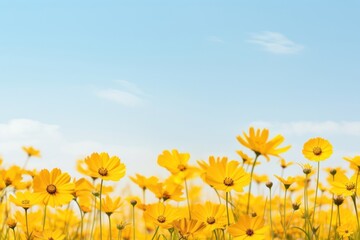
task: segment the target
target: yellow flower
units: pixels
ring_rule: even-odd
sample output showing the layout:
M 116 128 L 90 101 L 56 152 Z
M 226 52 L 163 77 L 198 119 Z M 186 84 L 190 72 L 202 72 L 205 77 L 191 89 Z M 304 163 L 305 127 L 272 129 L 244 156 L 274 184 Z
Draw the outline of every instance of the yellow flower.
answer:
M 118 210 L 122 205 L 121 199 L 122 198 L 118 197 L 114 199 L 110 198 L 109 194 L 108 196 L 107 194 L 105 199 L 104 197 L 102 200 L 102 211 L 106 213 L 108 215 L 110 215 Z
M 325 139 L 318 137 L 317 138 L 313 138 L 309 140 L 304 144 L 302 152 L 305 157 L 309 160 L 319 162 L 317 161 L 322 161 L 327 159 L 331 156 L 333 152 L 333 148 L 329 141 Z
M 360 171 L 360 156 L 358 155 L 359 156 L 349 157 L 344 157 L 343 159 L 349 162 L 350 163 L 350 167 L 354 170 L 356 171 Z
M 293 184 L 296 180 L 296 178 L 289 176 L 291 177 L 287 177 L 287 179 L 285 179 L 276 175 L 273 175 L 281 182 L 282 182 L 285 188 L 288 189 L 292 183 Z
M 268 227 L 264 225 L 264 221 L 261 217 L 257 216 L 258 217 L 252 217 L 245 215 L 244 215 L 239 218 L 238 222 L 233 224 L 228 227 L 228 232 L 236 239 L 242 240 L 243 239 L 245 240 L 250 239 L 261 240 L 265 239 L 266 236 L 268 236 Z
M 31 146 L 27 147 L 23 146 L 22 149 L 27 153 L 28 157 L 41 157 L 40 152 L 40 151 L 36 149 Z
M 126 168 L 124 164 L 120 162 L 120 159 L 116 156 L 109 157 L 108 153 L 103 152 L 101 153 L 94 153 L 87 157 L 85 160 L 89 170 L 90 176 L 94 178 L 100 178 L 104 180 L 107 180 L 118 181 L 123 177 L 125 176 Z
M 183 186 L 175 182 L 173 178 L 168 178 L 165 182 L 161 182 L 154 185 L 150 185 L 148 186 L 150 191 L 154 193 L 156 197 L 160 200 L 162 199 L 164 201 L 168 200 L 181 201 L 185 199 L 181 196 L 183 195 L 182 189 L 183 191 Z
M 17 221 L 13 218 L 12 217 L 8 217 L 6 221 L 7 226 L 12 229 L 14 229 L 17 225 Z
M 181 212 L 179 209 L 170 205 L 166 205 L 162 203 L 154 203 L 156 204 L 151 204 L 147 206 L 146 210 L 144 213 L 145 220 L 151 222 L 157 226 L 160 226 L 161 228 L 168 229 L 172 227 L 172 225 L 173 221 L 182 217 Z
M 145 190 L 147 189 L 149 185 L 153 185 L 157 184 L 157 183 L 159 179 L 157 177 L 153 176 L 152 176 L 148 178 L 140 174 L 136 174 L 136 177 L 129 176 L 129 178 L 143 190 Z
M 34 177 L 33 184 L 34 192 L 38 194 L 40 198 L 45 205 L 49 205 L 53 207 L 58 206 L 69 203 L 74 197 L 73 195 L 74 191 L 74 183 L 70 182 L 71 179 L 69 174 L 65 173 L 62 173 L 60 169 L 55 168 L 50 172 L 46 169 L 41 170 L 39 174 Z
M 206 182 L 211 186 L 218 190 L 223 190 L 226 192 L 233 190 L 239 192 L 243 191 L 243 187 L 247 186 L 250 182 L 250 176 L 243 168 L 239 166 L 239 162 L 233 160 L 229 162 L 225 161 L 220 162 L 216 162 L 210 166 L 207 170 L 206 175 Z
M 21 168 L 15 165 L 12 165 L 8 170 L 4 170 L 0 171 L 6 187 L 11 185 L 12 186 L 14 187 L 20 184 L 22 179 L 21 170 Z
M 15 197 L 14 195 L 10 195 L 10 201 L 14 203 L 15 205 L 23 208 L 26 210 L 35 205 L 39 203 L 39 199 L 38 195 L 35 194 L 28 191 L 23 192 L 19 191 L 18 190 L 15 194 Z
M 358 193 L 360 189 L 360 178 L 357 177 L 357 173 L 354 174 L 350 179 L 345 175 L 341 173 L 337 174 L 336 173 L 336 177 L 335 181 L 330 182 L 331 186 L 332 186 L 330 190 L 333 193 L 337 195 L 350 196 L 354 195 L 357 191 Z M 356 179 L 358 179 L 357 181 L 356 183 Z
M 181 238 L 179 239 L 192 239 L 203 230 L 206 226 L 206 225 L 204 222 L 194 219 L 180 218 L 182 219 L 175 220 L 173 223 L 174 228 L 178 230 Z
M 228 159 L 227 157 L 218 157 L 210 156 L 208 160 L 208 163 L 202 160 L 198 160 L 197 162 L 201 169 L 200 177 L 205 181 L 206 181 L 206 174 L 208 167 L 216 163 L 220 163 L 225 164 L 227 163 Z
M 253 127 L 252 126 L 249 130 L 249 134 L 248 136 L 245 132 L 243 133 L 244 137 L 238 136 L 237 135 L 237 140 L 244 146 L 250 149 L 255 152 L 255 154 L 259 155 L 263 155 L 269 162 L 270 158 L 269 155 L 279 157 L 279 154 L 286 152 L 291 146 L 281 147 L 283 148 L 278 148 L 280 144 L 284 141 L 284 137 L 280 135 L 275 136 L 274 138 L 268 141 L 269 135 L 269 130 L 267 129 L 257 129 L 255 133 L 255 131 Z
M 340 236 L 342 238 L 340 239 L 346 240 L 350 239 L 349 237 L 351 237 L 356 230 L 356 226 L 353 221 L 348 221 L 346 222 L 341 224 L 336 230 Z
M 246 154 L 242 151 L 240 150 L 238 150 L 236 151 L 241 158 L 243 162 L 244 163 L 253 162 L 253 158 L 251 158 Z
M 225 225 L 226 227 L 227 221 L 225 213 L 225 206 L 221 204 L 215 204 L 211 202 L 208 201 L 204 203 L 206 204 L 197 204 L 193 206 L 192 211 L 192 215 L 194 219 L 197 219 L 203 221 L 207 226 L 210 232 L 216 229 L 220 228 L 224 228 Z
M 280 161 L 280 166 L 284 169 L 288 167 L 289 166 L 293 165 L 293 162 L 286 162 L 285 159 L 281 158 Z
M 66 235 L 62 233 L 64 232 L 63 231 L 59 229 L 55 229 L 57 230 L 45 230 L 41 233 L 40 234 L 36 234 L 35 239 L 48 240 L 61 240 L 65 239 Z
M 161 166 L 165 168 L 169 171 L 174 175 L 179 175 L 182 179 L 187 178 L 187 179 L 193 176 L 197 169 L 194 167 L 189 165 L 188 162 L 190 158 L 190 154 L 188 153 L 180 153 L 175 149 L 171 151 L 171 152 L 167 150 L 163 151 L 163 153 L 158 156 L 158 158 L 157 163 Z

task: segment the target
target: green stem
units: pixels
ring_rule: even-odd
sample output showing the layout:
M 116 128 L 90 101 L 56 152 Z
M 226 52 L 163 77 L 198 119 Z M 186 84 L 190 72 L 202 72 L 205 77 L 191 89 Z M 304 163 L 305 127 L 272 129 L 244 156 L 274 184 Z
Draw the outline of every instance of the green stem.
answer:
M 30 157 L 30 155 L 28 155 L 26 160 L 24 164 L 22 169 L 24 169 L 25 170 L 29 161 Z
M 100 188 L 100 204 L 99 208 L 100 208 L 99 214 L 100 228 L 100 240 L 102 240 L 102 193 L 103 179 L 101 179 Z
M 191 214 L 190 201 L 188 191 L 188 187 L 186 178 L 184 179 L 185 187 L 186 195 L 188 208 L 189 216 L 190 221 L 191 219 Z
M 80 239 L 84 238 L 83 237 L 83 225 L 84 213 L 82 211 L 81 207 L 76 199 L 73 201 L 75 201 L 79 209 L 80 213 L 81 220 L 80 231 Z
M 270 207 L 269 213 L 270 217 L 270 222 L 271 238 L 273 240 L 274 238 L 273 228 L 272 221 L 272 201 L 271 188 L 269 188 L 269 194 L 270 194 L 269 196 L 270 200 L 269 198 L 270 203 L 269 201 Z
M 227 220 L 227 225 L 230 226 L 230 221 L 229 210 L 228 206 L 229 200 L 229 192 L 226 192 L 226 206 Z M 229 239 L 231 239 L 231 236 L 229 232 Z
M 159 227 L 158 225 L 151 240 L 154 240 L 156 236 L 159 229 Z
M 132 205 L 132 216 L 133 220 L 132 218 L 133 222 L 133 240 L 137 239 L 135 237 L 135 205 Z
M 260 155 L 259 153 L 255 152 L 256 156 L 253 164 L 251 170 L 250 177 L 250 181 L 248 194 L 247 203 L 247 209 L 246 213 L 249 214 L 250 200 L 251 193 L 252 179 L 254 170 L 256 163 L 257 160 Z
M 26 208 L 24 208 L 25 212 L 25 216 L 26 226 L 26 233 L 27 239 L 30 239 L 29 233 L 28 220 L 28 214 L 27 213 L 28 209 Z
M 16 237 L 15 228 L 11 229 L 13 230 L 14 240 L 16 240 Z
M 356 197 L 357 196 L 353 195 L 351 197 L 353 201 L 356 215 L 357 223 L 358 231 L 360 228 L 359 218 L 358 214 L 356 202 Z
M 286 230 L 287 232 L 286 223 L 286 204 L 287 192 L 287 188 L 285 188 L 284 204 L 283 209 L 284 207 L 283 212 L 283 221 L 284 235 L 284 239 L 288 239 L 287 238 Z
M 314 220 L 316 213 L 315 215 L 316 207 L 317 198 L 318 190 L 319 181 L 320 169 L 320 162 L 318 161 L 317 177 L 316 186 L 315 194 L 314 205 L 312 219 L 312 225 L 314 225 Z
M 112 234 L 111 219 L 111 214 L 106 214 L 108 215 L 109 227 L 109 234 L 110 240 L 112 240 Z
M 334 205 L 333 198 L 334 200 L 334 194 L 332 194 L 332 198 L 330 199 L 332 199 L 331 212 L 330 217 L 330 221 L 328 235 L 328 239 L 330 239 L 332 224 L 333 211 Z M 331 177 L 333 178 L 332 181 L 334 181 L 334 175 Z

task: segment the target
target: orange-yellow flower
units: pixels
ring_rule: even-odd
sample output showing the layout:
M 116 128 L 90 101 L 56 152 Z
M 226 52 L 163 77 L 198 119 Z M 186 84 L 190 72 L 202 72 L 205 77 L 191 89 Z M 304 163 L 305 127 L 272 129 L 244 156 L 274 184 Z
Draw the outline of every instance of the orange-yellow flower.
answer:
M 41 151 L 34 148 L 31 146 L 27 147 L 23 146 L 22 149 L 27 153 L 28 157 L 41 157 L 40 152 Z
M 245 240 L 250 239 L 261 240 L 265 239 L 266 236 L 268 236 L 268 227 L 264 225 L 264 221 L 261 217 L 257 216 L 258 217 L 252 217 L 245 215 L 244 215 L 239 218 L 238 222 L 237 222 L 233 224 L 228 227 L 228 232 L 236 239 L 241 239 Z
M 115 198 L 113 199 L 108 195 L 107 194 L 105 199 L 104 197 L 102 200 L 102 205 L 101 210 L 107 214 L 108 215 L 110 215 L 115 212 L 122 206 L 122 202 L 120 197 Z
M 28 191 L 23 192 L 19 191 L 16 191 L 15 196 L 14 195 L 10 195 L 10 201 L 14 203 L 15 205 L 23 208 L 26 210 L 35 205 L 39 203 L 39 197 L 35 194 Z
M 310 139 L 304 144 L 302 152 L 305 157 L 309 160 L 319 162 L 317 161 L 322 161 L 327 159 L 331 156 L 333 152 L 333 148 L 329 141 L 325 139 L 318 137 Z
M 175 220 L 173 223 L 174 228 L 178 230 L 179 233 L 181 238 L 179 239 L 192 239 L 202 231 L 206 226 L 207 225 L 203 222 L 195 219 L 181 218 L 182 219 Z
M 125 176 L 126 168 L 124 164 L 120 162 L 120 159 L 116 156 L 109 157 L 108 153 L 103 152 L 101 153 L 94 153 L 87 157 L 85 160 L 89 170 L 90 176 L 94 178 L 100 178 L 104 180 L 107 180 L 118 181 L 123 177 Z
M 285 188 L 288 189 L 292 183 L 293 184 L 296 180 L 296 178 L 289 176 L 291 177 L 288 177 L 285 179 L 276 175 L 273 175 L 281 182 L 282 182 Z
M 145 190 L 149 187 L 148 186 L 157 184 L 158 182 L 158 178 L 154 176 L 148 177 L 146 177 L 140 174 L 136 174 L 136 177 L 129 176 L 129 178 L 143 190 Z
M 69 203 L 74 197 L 73 195 L 74 191 L 74 183 L 70 182 L 71 179 L 69 174 L 65 173 L 62 173 L 60 169 L 55 168 L 50 172 L 46 169 L 41 170 L 39 174 L 34 177 L 33 184 L 34 192 L 38 194 L 40 198 L 45 205 L 49 205 L 54 207 Z
M 172 227 L 172 225 L 173 221 L 182 217 L 181 213 L 179 209 L 170 205 L 166 205 L 162 203 L 154 203 L 156 204 L 151 204 L 147 206 L 146 210 L 144 213 L 145 220 L 151 222 L 157 226 L 160 226 L 161 228 L 168 229 Z
M 343 159 L 349 162 L 350 163 L 350 167 L 354 170 L 356 171 L 360 171 L 360 157 L 358 154 L 357 156 L 351 157 L 344 157 Z
M 243 191 L 243 187 L 247 186 L 250 182 L 250 177 L 248 173 L 240 166 L 238 161 L 233 160 L 229 162 L 225 161 L 217 162 L 209 166 L 206 172 L 206 182 L 211 186 L 218 190 L 222 190 L 226 192 L 233 190 L 239 192 Z
M 253 127 L 252 126 L 249 130 L 249 135 L 247 135 L 244 131 L 243 136 L 244 137 L 238 136 L 237 135 L 237 140 L 244 146 L 250 149 L 256 153 L 256 155 L 263 155 L 269 162 L 270 158 L 269 155 L 279 157 L 279 154 L 286 152 L 291 146 L 290 145 L 285 147 L 279 148 L 278 148 L 280 144 L 284 141 L 284 137 L 282 135 L 278 135 L 273 138 L 274 139 L 268 140 L 269 136 L 269 130 L 267 129 L 257 129 L 255 133 L 255 131 Z
M 345 175 L 341 173 L 337 174 L 336 173 L 336 177 L 335 181 L 330 182 L 331 186 L 332 186 L 330 190 L 333 193 L 337 195 L 349 196 L 353 196 L 354 194 L 359 192 L 360 188 L 360 177 L 359 179 L 356 172 L 350 179 Z
M 224 228 L 225 225 L 226 227 L 227 222 L 225 210 L 225 206 L 221 204 L 215 204 L 211 202 L 208 201 L 204 203 L 206 204 L 197 204 L 193 206 L 192 213 L 192 217 L 199 220 L 203 221 L 207 226 L 207 228 L 210 232 L 216 229 L 220 228 Z

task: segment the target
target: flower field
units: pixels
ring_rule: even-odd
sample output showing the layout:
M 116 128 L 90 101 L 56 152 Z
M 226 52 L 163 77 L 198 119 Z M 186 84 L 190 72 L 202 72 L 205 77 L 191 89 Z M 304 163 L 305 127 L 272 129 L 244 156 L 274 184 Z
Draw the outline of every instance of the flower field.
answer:
M 206 239 L 210 240 L 235 239 L 360 239 L 360 228 L 358 212 L 358 204 L 360 156 L 345 156 L 343 162 L 349 164 L 349 170 L 338 167 L 324 169 L 320 164 L 333 154 L 333 147 L 329 141 L 320 137 L 313 138 L 304 143 L 301 155 L 308 160 L 306 164 L 300 164 L 284 160 L 281 155 L 291 148 L 282 135 L 270 136 L 269 129 L 256 129 L 252 128 L 237 137 L 239 144 L 237 151 L 239 157 L 236 161 L 223 156 L 209 156 L 207 160 L 199 160 L 194 164 L 190 164 L 190 154 L 173 150 L 164 150 L 157 158 L 158 167 L 167 169 L 168 174 L 166 179 L 162 179 L 158 176 L 143 176 L 140 172 L 131 177 L 126 175 L 126 163 L 117 156 L 111 156 L 107 153 L 91 153 L 84 159 L 77 161 L 77 171 L 84 177 L 76 178 L 58 168 L 29 170 L 26 164 L 34 158 L 41 156 L 40 151 L 32 147 L 23 147 L 25 159 L 23 166 L 4 167 L 5 159 L 0 162 L 1 175 L 0 180 L 0 240 L 10 239 L 85 240 L 127 240 L 146 239 L 151 240 Z M 257 166 L 265 161 L 277 161 L 281 175 L 275 175 L 276 182 L 268 181 L 275 176 L 260 174 L 257 170 Z M 137 189 L 140 195 L 126 195 L 124 190 L 113 186 L 127 177 L 131 179 L 131 189 Z M 299 165 L 297 175 L 287 174 L 287 167 L 295 164 Z M 258 188 L 263 188 L 264 192 L 259 192 Z

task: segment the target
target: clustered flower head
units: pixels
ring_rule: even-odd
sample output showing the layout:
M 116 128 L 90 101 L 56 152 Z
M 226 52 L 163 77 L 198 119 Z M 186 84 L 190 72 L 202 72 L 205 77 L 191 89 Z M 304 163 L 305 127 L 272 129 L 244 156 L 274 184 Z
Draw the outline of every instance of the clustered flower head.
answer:
M 326 181 L 319 178 L 320 162 L 329 159 L 333 152 L 333 147 L 328 140 L 318 137 L 310 139 L 303 144 L 303 159 L 311 161 L 297 167 L 294 161 L 289 161 L 282 155 L 290 149 L 290 145 L 282 145 L 285 140 L 281 134 L 271 138 L 269 129 L 257 129 L 251 126 L 248 132 L 236 137 L 243 149 L 236 149 L 236 159 L 225 156 L 205 156 L 204 160 L 196 160 L 194 165 L 190 154 L 176 149 L 161 151 L 158 156 L 156 163 L 165 170 L 165 175 L 143 175 L 140 171 L 129 177 L 129 182 L 120 188 L 118 183 L 126 181 L 126 164 L 120 157 L 103 152 L 94 152 L 76 162 L 76 168 L 82 177 L 74 177 L 58 168 L 29 170 L 34 157 L 40 157 L 40 151 L 32 147 L 22 147 L 26 154 L 24 166 L 5 166 L 6 161 L 0 160 L 0 239 L 50 240 L 89 239 L 112 240 L 116 239 L 125 240 L 157 239 L 180 240 L 276 239 L 360 239 L 359 217 L 357 212 L 360 183 L 360 156 L 347 156 L 342 163 L 349 164 L 349 169 L 334 166 L 324 170 Z M 265 172 L 259 171 L 258 165 L 269 170 Z M 313 162 L 318 164 L 317 168 L 312 166 Z

